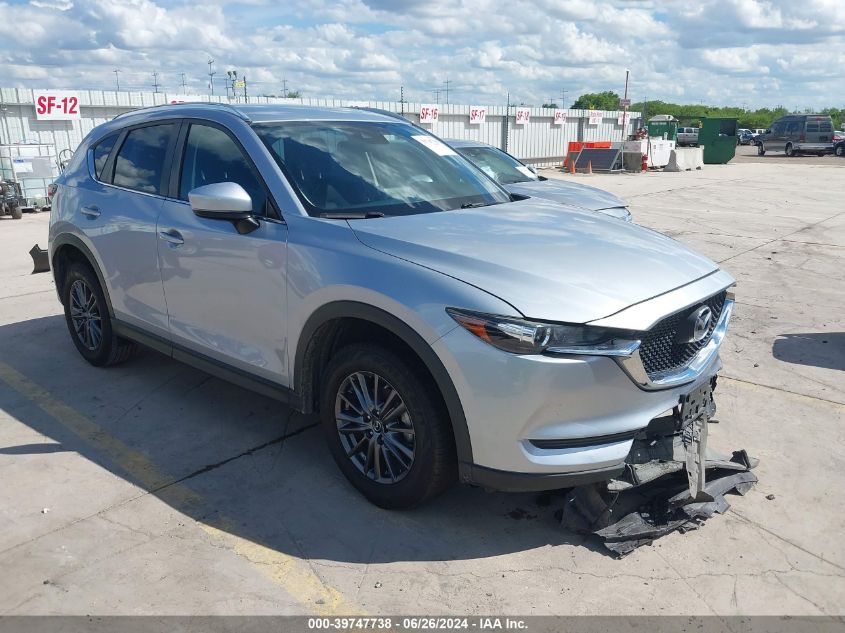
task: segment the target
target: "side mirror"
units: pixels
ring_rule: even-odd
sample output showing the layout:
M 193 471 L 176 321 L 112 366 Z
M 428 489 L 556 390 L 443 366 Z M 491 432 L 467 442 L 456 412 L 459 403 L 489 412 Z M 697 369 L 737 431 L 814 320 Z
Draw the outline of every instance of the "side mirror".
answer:
M 258 228 L 260 224 L 254 216 L 253 203 L 250 196 L 239 184 L 231 182 L 221 182 L 202 186 L 191 190 L 188 195 L 190 205 L 195 215 L 203 218 L 233 221 L 238 232 L 242 234 L 248 233 Z
M 248 193 L 238 184 L 231 182 L 221 182 L 202 186 L 191 190 L 188 195 L 191 208 L 196 215 L 212 219 L 234 220 L 243 218 L 253 214 L 253 208 L 252 201 Z
M 528 169 L 533 173 L 536 175 L 537 175 L 537 168 L 532 165 L 527 165 Z

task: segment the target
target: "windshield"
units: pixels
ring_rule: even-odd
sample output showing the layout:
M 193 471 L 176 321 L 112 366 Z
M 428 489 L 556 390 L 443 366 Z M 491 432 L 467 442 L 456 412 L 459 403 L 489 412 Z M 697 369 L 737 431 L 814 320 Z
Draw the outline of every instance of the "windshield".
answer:
M 407 124 L 388 122 L 297 121 L 293 122 L 254 124 L 254 129 L 273 155 L 299 196 L 310 215 L 365 217 L 369 215 L 407 215 L 502 203 L 510 200 L 508 195 L 437 138 Z
M 538 177 L 526 166 L 506 153 L 494 147 L 461 147 L 457 150 L 498 183 L 504 185 L 524 182 L 537 181 Z

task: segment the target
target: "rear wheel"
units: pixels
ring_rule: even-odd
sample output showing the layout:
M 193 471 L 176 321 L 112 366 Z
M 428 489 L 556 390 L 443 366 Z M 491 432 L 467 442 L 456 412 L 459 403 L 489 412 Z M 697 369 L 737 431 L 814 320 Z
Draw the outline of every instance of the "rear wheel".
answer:
M 786 156 L 790 157 L 794 157 L 796 154 L 793 146 L 792 143 L 788 143 L 785 147 L 785 152 Z
M 331 361 L 325 371 L 320 407 L 322 424 L 333 458 L 348 480 L 371 502 L 381 507 L 395 509 L 414 507 L 443 491 L 456 480 L 456 459 L 451 424 L 435 384 L 423 371 L 389 351 L 373 345 L 361 344 L 342 349 Z
M 837 145 L 834 151 L 835 155 L 839 157 L 845 157 L 845 145 Z
M 22 219 L 22 213 L 23 215 L 22 208 L 19 206 L 12 206 L 11 209 L 11 215 L 13 219 Z
M 765 155 L 765 150 L 763 145 L 762 142 L 757 144 L 757 152 L 758 156 L 762 156 Z
M 66 322 L 72 339 L 79 353 L 91 364 L 97 366 L 105 366 L 120 363 L 129 358 L 135 348 L 134 344 L 117 337 L 114 332 L 106 300 L 97 278 L 92 269 L 83 263 L 77 262 L 69 266 L 63 289 L 63 298 Z

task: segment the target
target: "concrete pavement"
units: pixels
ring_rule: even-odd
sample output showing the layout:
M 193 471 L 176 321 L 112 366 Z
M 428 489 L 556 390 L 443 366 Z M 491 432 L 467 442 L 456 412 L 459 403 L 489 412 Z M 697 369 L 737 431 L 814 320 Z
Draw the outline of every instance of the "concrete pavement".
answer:
M 732 510 L 692 533 L 671 535 L 617 562 L 590 541 L 559 529 L 553 514 L 560 500 L 458 487 L 422 509 L 401 514 L 371 507 L 344 480 L 330 459 L 312 419 L 287 412 L 278 404 L 148 351 L 119 367 L 98 370 L 86 364 L 71 345 L 49 275 L 32 275 L 28 249 L 37 241 L 46 246 L 47 215 L 0 220 L 0 248 L 6 264 L 0 274 L 0 569 L 0 614 L 235 614 L 304 613 L 721 614 L 842 614 L 845 601 L 845 492 L 842 488 L 845 441 L 845 163 L 827 165 L 737 163 L 692 173 L 576 176 L 548 173 L 612 190 L 629 200 L 636 221 L 674 236 L 719 261 L 737 278 L 738 307 L 722 353 L 725 367 L 717 394 L 719 424 L 710 428 L 710 441 L 719 449 L 745 448 L 760 460 L 758 485 L 745 497 L 731 497 Z

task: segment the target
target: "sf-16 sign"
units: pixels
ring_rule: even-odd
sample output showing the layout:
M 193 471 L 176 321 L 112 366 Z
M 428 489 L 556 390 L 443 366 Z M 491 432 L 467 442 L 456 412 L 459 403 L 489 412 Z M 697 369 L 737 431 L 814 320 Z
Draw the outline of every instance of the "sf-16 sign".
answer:
M 420 123 L 425 123 L 430 124 L 436 122 L 439 117 L 439 105 L 433 104 L 423 104 L 420 108 Z
M 36 91 L 33 92 L 37 120 L 74 120 L 80 118 L 79 101 L 75 92 L 54 90 L 46 91 Z

